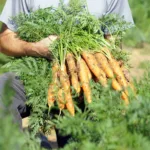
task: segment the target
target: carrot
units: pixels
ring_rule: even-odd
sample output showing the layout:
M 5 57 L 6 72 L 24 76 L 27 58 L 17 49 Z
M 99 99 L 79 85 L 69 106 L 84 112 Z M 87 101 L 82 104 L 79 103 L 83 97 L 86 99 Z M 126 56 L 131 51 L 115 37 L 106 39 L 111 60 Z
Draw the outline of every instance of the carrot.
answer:
M 58 76 L 59 66 L 57 62 L 55 62 L 52 67 L 52 84 L 54 84 L 58 85 Z
M 62 88 L 64 92 L 65 102 L 66 100 L 66 106 L 71 115 L 74 116 L 75 115 L 75 111 L 73 102 L 70 90 L 70 83 L 69 78 L 67 73 L 65 64 L 63 64 L 60 69 L 60 81 Z
M 113 89 L 117 91 L 121 91 L 122 89 L 122 88 L 119 83 L 118 83 L 116 79 L 113 79 L 112 81 L 112 85 Z M 121 93 L 121 97 L 125 102 L 126 105 L 130 104 L 129 103 L 127 92 L 127 90 L 126 90 L 122 92 Z
M 55 101 L 55 96 L 56 92 L 55 94 L 57 87 L 57 85 L 51 83 L 48 90 L 48 105 L 49 107 L 53 106 L 53 105 Z
M 107 77 L 109 78 L 113 78 L 114 77 L 112 69 L 111 69 L 107 59 L 102 53 L 95 53 L 95 57 L 97 61 L 102 68 L 104 72 L 105 72 Z
M 54 63 L 52 67 L 52 82 L 49 86 L 48 93 L 48 106 L 51 107 L 55 101 L 55 96 L 56 92 L 55 94 L 57 87 L 57 78 L 58 68 L 58 64 L 56 63 Z
M 112 79 L 112 86 L 114 90 L 121 91 L 122 89 L 122 88 L 118 82 L 117 83 L 116 79 Z
M 127 80 L 127 83 L 131 82 L 130 81 L 130 74 L 127 68 L 125 68 L 125 67 L 122 63 L 121 69 L 124 75 L 126 80 Z M 118 61 L 118 63 L 119 63 L 119 62 Z
M 125 92 L 122 92 L 121 98 L 124 100 L 126 105 L 130 104 L 129 103 L 129 101 L 128 97 Z
M 64 94 L 63 90 L 61 89 L 59 89 L 58 94 L 58 98 L 57 96 L 58 100 L 58 103 L 60 110 L 63 110 L 65 107 Z
M 97 78 L 102 85 L 105 86 L 106 86 L 107 82 L 106 75 L 102 69 L 100 68 L 96 59 L 93 54 L 86 52 L 84 52 L 83 51 L 82 56 L 87 64 L 89 68 L 92 72 Z
M 90 81 L 92 79 L 92 75 L 85 61 L 82 59 L 83 61 L 84 67 L 85 65 L 86 72 Z
M 91 103 L 92 102 L 91 91 L 89 83 L 89 79 L 88 75 L 86 71 L 88 71 L 86 69 L 84 60 L 81 58 L 79 58 L 77 63 L 79 70 L 78 75 L 79 73 L 79 77 L 81 84 L 82 88 L 84 92 L 84 94 L 88 103 Z
M 80 90 L 80 84 L 78 80 L 77 70 L 74 58 L 72 54 L 70 53 L 68 53 L 66 58 L 68 66 L 69 71 L 71 75 L 71 81 L 72 85 L 78 94 L 79 93 L 80 93 L 81 88 Z
M 113 71 L 116 76 L 117 80 L 119 83 L 123 88 L 127 87 L 127 82 L 121 68 L 120 68 L 119 64 L 115 59 L 111 58 L 112 59 L 108 59 L 110 60 L 108 61 Z

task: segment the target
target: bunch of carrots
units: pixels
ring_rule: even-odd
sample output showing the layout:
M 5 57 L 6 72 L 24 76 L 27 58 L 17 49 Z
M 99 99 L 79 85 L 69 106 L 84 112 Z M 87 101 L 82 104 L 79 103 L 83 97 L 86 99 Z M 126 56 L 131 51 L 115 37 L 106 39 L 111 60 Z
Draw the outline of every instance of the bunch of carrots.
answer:
M 48 105 L 50 109 L 55 103 L 55 100 L 58 104 L 60 110 L 67 109 L 73 117 L 75 114 L 75 110 L 73 101 L 72 96 L 72 90 L 73 88 L 80 97 L 82 91 L 88 103 L 92 103 L 92 94 L 90 84 L 90 79 L 100 83 L 104 88 L 108 86 L 108 79 L 112 79 L 112 87 L 113 89 L 121 92 L 121 96 L 127 106 L 129 104 L 127 87 L 131 86 L 130 83 L 126 79 L 123 72 L 124 68 L 120 66 L 118 61 L 115 59 L 116 55 L 112 56 L 111 51 L 118 48 L 114 43 L 112 44 L 105 40 L 102 29 L 102 27 L 107 29 L 111 32 L 111 31 L 107 25 L 115 23 L 118 21 L 111 17 L 106 19 L 98 18 L 90 14 L 86 0 L 69 0 L 68 5 L 64 4 L 61 0 L 58 9 L 52 7 L 45 9 L 40 9 L 35 12 L 33 12 L 29 15 L 20 14 L 20 16 L 16 17 L 14 21 L 18 27 L 17 31 L 20 38 L 26 41 L 30 42 L 34 42 L 39 41 L 46 37 L 50 35 L 55 35 L 59 37 L 50 47 L 53 58 L 52 75 L 52 81 L 49 86 L 48 93 Z M 118 28 L 117 32 L 113 31 L 113 34 L 119 35 L 119 32 L 122 32 L 121 28 L 122 27 Z M 120 23 L 120 20 L 118 17 L 120 24 L 118 26 L 126 24 L 123 19 Z M 110 19 L 112 21 L 109 23 Z
M 129 104 L 128 93 L 127 88 L 130 87 L 133 89 L 132 85 L 126 78 L 123 72 L 124 71 L 124 67 L 120 65 L 119 61 L 118 61 L 112 57 L 110 50 L 109 52 L 108 48 L 103 48 L 101 51 L 97 52 L 86 51 L 82 51 L 80 56 L 76 57 L 73 53 L 69 52 L 65 55 L 65 59 L 63 64 L 59 65 L 59 63 L 55 61 L 53 64 L 52 69 L 52 83 L 50 83 L 48 91 L 48 106 L 51 107 L 53 106 L 55 101 L 57 101 L 60 110 L 62 110 L 66 108 L 70 113 L 73 117 L 75 114 L 75 110 L 71 92 L 72 86 L 75 90 L 77 94 L 78 93 L 79 97 L 81 93 L 83 90 L 87 103 L 91 104 L 92 100 L 92 96 L 90 84 L 90 80 L 92 79 L 97 82 L 101 82 L 100 83 L 104 88 L 107 87 L 107 80 L 110 79 L 112 80 L 112 88 L 117 91 L 121 91 L 121 97 L 124 101 L 127 106 Z
M 127 105 L 129 104 L 127 87 L 131 86 L 130 83 L 126 79 L 123 72 L 124 68 L 120 66 L 118 61 L 114 58 L 118 58 L 116 56 L 112 56 L 111 51 L 118 48 L 114 43 L 110 43 L 106 41 L 103 34 L 102 27 L 107 29 L 112 33 L 108 25 L 110 24 L 114 25 L 114 24 L 118 23 L 118 20 L 111 17 L 105 18 L 98 18 L 90 14 L 86 0 L 69 0 L 68 5 L 64 4 L 61 0 L 58 8 L 54 8 L 40 9 L 35 12 L 33 12 L 29 15 L 20 14 L 20 16 L 16 17 L 14 21 L 18 27 L 17 31 L 20 38 L 29 42 L 37 42 L 50 35 L 55 35 L 59 37 L 50 47 L 53 58 L 52 75 L 52 81 L 49 86 L 48 93 L 48 106 L 51 108 L 57 101 L 60 110 L 67 108 L 71 115 L 75 116 L 75 111 L 72 96 L 72 90 L 73 88 L 80 97 L 82 91 L 88 103 L 92 103 L 92 96 L 90 84 L 90 80 L 94 79 L 93 80 L 100 83 L 104 88 L 108 86 L 108 79 L 112 79 L 112 87 L 113 89 L 121 92 L 121 96 Z M 112 31 L 114 35 L 119 35 L 120 31 L 122 34 L 122 29 L 121 27 L 116 31 Z M 125 21 L 119 19 L 119 26 L 125 25 Z

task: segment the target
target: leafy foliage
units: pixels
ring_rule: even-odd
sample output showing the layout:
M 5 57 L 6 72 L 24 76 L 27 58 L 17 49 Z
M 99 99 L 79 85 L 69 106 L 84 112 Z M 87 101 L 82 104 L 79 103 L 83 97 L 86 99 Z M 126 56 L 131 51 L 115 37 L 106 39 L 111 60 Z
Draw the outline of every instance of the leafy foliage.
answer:
M 31 129 L 32 129 L 34 134 L 36 134 L 39 130 L 40 127 L 43 126 L 45 118 L 46 117 L 47 117 L 46 113 L 47 107 L 47 93 L 49 85 L 49 84 L 51 81 L 51 65 L 46 59 L 42 58 L 37 58 L 27 57 L 23 57 L 25 58 L 16 59 L 6 64 L 3 68 L 6 68 L 6 71 L 11 72 L 13 72 L 20 77 L 23 82 L 25 86 L 26 95 L 28 100 L 28 102 L 27 104 L 32 107 L 32 119 L 30 119 L 31 123 Z
M 97 50 L 101 47 L 108 46 L 112 46 L 104 39 L 101 27 L 105 22 L 110 23 L 110 21 L 115 24 L 117 22 L 117 18 L 110 17 L 98 19 L 90 14 L 86 8 L 85 10 L 86 2 L 79 0 L 70 1 L 70 5 L 67 6 L 62 3 L 57 9 L 52 8 L 40 9 L 34 12 L 32 12 L 28 15 L 24 14 L 19 14 L 19 16 L 13 18 L 18 28 L 17 32 L 20 38 L 29 42 L 35 42 L 40 40 L 46 37 L 51 34 L 55 34 L 59 36 L 59 39 L 51 46 L 54 59 L 59 60 L 60 64 L 64 63 L 65 56 L 68 50 L 75 54 L 77 56 L 84 50 Z M 34 133 L 36 134 L 40 127 L 45 125 L 48 116 L 47 113 L 47 95 L 48 87 L 51 81 L 51 63 L 43 59 L 28 57 L 24 57 L 26 58 L 15 59 L 8 63 L 2 68 L 8 68 L 9 71 L 16 73 L 16 75 L 20 76 L 23 81 L 27 95 L 28 100 L 29 99 L 28 103 L 32 108 L 32 112 L 31 127 Z M 126 23 L 119 19 L 120 25 Z M 122 29 L 116 29 L 121 32 Z M 115 55 L 118 55 L 117 51 Z M 113 47 L 115 50 L 115 45 Z M 124 55 L 121 56 L 125 57 Z
M 24 83 L 28 100 L 29 98 L 28 105 L 32 106 L 31 130 L 35 135 L 42 127 L 42 131 L 48 129 L 52 126 L 56 126 L 62 135 L 71 135 L 71 139 L 64 149 L 90 149 L 130 149 L 135 149 L 139 150 L 143 149 L 148 150 L 150 145 L 149 137 L 150 139 L 150 116 L 149 111 L 150 107 L 149 100 L 150 96 L 149 92 L 150 82 L 150 74 L 148 71 L 139 83 L 137 81 L 135 84 L 137 91 L 136 97 L 130 93 L 130 103 L 129 107 L 125 107 L 119 97 L 120 93 L 112 90 L 110 85 L 108 88 L 102 88 L 100 84 L 91 81 L 93 101 L 91 105 L 88 105 L 82 101 L 76 105 L 76 113 L 75 117 L 71 117 L 65 110 L 61 114 L 55 113 L 49 116 L 49 111 L 47 105 L 47 92 L 49 84 L 51 81 L 51 63 L 44 59 L 27 57 L 25 58 L 15 59 L 3 67 L 15 73 L 20 76 Z M 43 30 L 44 29 L 33 23 L 34 19 L 37 24 L 45 25 L 42 17 L 43 13 L 49 14 L 50 17 L 48 23 L 53 18 L 55 21 L 49 25 L 53 26 L 56 20 L 50 13 L 54 11 L 44 10 L 40 10 L 28 16 L 20 16 L 23 22 L 18 22 L 18 31 L 21 38 L 31 41 L 35 41 L 40 40 L 41 37 L 46 37 L 46 32 L 41 32 L 36 37 L 34 31 L 37 29 Z M 76 43 L 82 45 L 91 37 L 91 33 L 96 35 L 92 39 L 99 41 L 102 35 L 97 25 L 97 20 L 91 16 L 85 20 L 83 18 L 89 16 L 79 14 L 78 19 L 82 24 L 74 22 L 77 28 L 81 24 L 82 33 L 74 28 L 73 31 L 74 35 L 82 35 L 79 37 L 86 37 L 86 41 L 79 40 L 78 38 L 74 39 L 72 43 Z M 56 17 L 57 17 L 61 14 L 60 17 L 65 18 L 64 23 L 64 27 L 69 26 L 68 21 L 65 14 L 61 12 L 62 13 L 57 12 Z M 15 135 L 24 141 L 19 143 L 29 142 L 30 138 L 22 137 L 18 131 Z M 71 5 L 75 7 L 77 12 L 81 3 L 72 3 Z M 45 30 L 52 33 L 58 33 L 53 30 L 49 30 L 49 26 L 45 26 Z M 76 50 L 81 47 L 76 47 L 72 44 L 70 47 Z M 25 34 L 24 29 L 26 29 L 26 33 L 28 33 L 29 28 L 35 30 L 31 30 L 30 34 Z M 66 13 L 74 13 L 72 9 L 68 9 Z M 93 48 L 96 44 L 91 41 L 90 46 Z M 62 45 L 66 42 L 60 40 Z M 92 21 L 94 21 L 94 28 L 90 28 L 93 26 Z M 55 26 L 59 28 L 58 32 L 62 33 L 59 27 Z M 67 39 L 67 43 L 71 43 L 69 39 Z M 13 138 L 12 144 L 16 143 Z M 99 30 L 100 36 L 96 34 Z M 26 18 L 30 22 L 25 22 Z M 64 20 L 59 20 L 60 24 Z M 64 39 L 64 35 L 59 39 Z M 38 20 L 37 16 L 42 18 Z M 3 129 L 4 125 L 3 123 L 1 129 Z M 16 131 L 16 127 L 14 127 L 14 132 Z M 71 19 L 72 15 L 70 15 L 69 20 Z M 65 32 L 66 36 L 69 32 Z M 50 10 L 54 10 L 51 7 Z M 10 131 L 8 128 L 6 131 Z M 72 36 L 71 33 L 69 38 Z M 58 46 L 56 42 L 56 46 Z
M 36 138 L 30 134 L 27 132 L 26 131 L 23 135 L 23 132 L 21 132 L 17 124 L 14 123 L 14 119 L 12 115 L 11 114 L 13 110 L 10 109 L 11 101 L 13 97 L 14 93 L 14 92 L 10 86 L 11 84 L 11 79 L 9 79 L 6 83 L 4 88 L 3 91 L 1 99 L 2 101 L 3 107 L 1 104 L 0 113 L 0 121 L 1 119 L 0 126 L 0 134 L 1 132 L 0 139 L 0 149 L 7 150 L 11 149 L 12 150 L 17 150 L 15 149 L 21 150 L 19 149 L 25 150 L 29 149 L 36 150 L 41 150 L 40 145 L 40 143 L 38 139 L 34 139 Z
M 45 99 L 47 94 L 43 92 L 39 94 L 41 88 L 46 90 L 46 87 L 50 81 L 50 78 L 47 80 L 47 75 L 45 74 L 45 80 L 37 75 L 32 78 L 32 74 L 30 69 L 29 76 L 25 73 L 23 77 L 25 82 L 25 87 L 29 93 L 33 93 L 29 97 L 29 104 L 31 103 L 35 110 L 32 114 L 32 125 L 35 133 L 41 125 L 45 131 L 50 129 L 50 127 L 55 126 L 59 131 L 61 135 L 70 135 L 71 137 L 68 144 L 62 149 L 88 149 L 90 150 L 94 148 L 99 149 L 134 149 L 143 149 L 148 150 L 150 145 L 150 114 L 149 112 L 150 106 L 149 102 L 150 96 L 149 92 L 150 88 L 150 73 L 146 71 L 145 75 L 139 82 L 135 81 L 136 92 L 136 96 L 129 92 L 130 94 L 130 104 L 128 107 L 124 105 L 124 102 L 120 100 L 120 92 L 117 92 L 111 89 L 111 86 L 104 88 L 98 83 L 91 81 L 93 102 L 89 105 L 81 101 L 77 104 L 76 109 L 76 113 L 75 117 L 70 116 L 65 110 L 61 114 L 53 112 L 52 111 L 53 115 L 48 116 L 48 108 L 46 105 Z M 22 59 L 15 61 L 20 65 L 24 63 Z M 31 58 L 25 58 L 31 63 L 35 59 Z M 43 63 L 40 63 L 38 67 L 39 68 L 43 68 Z M 11 66 L 14 70 L 15 63 Z M 41 75 L 41 70 L 39 69 L 38 73 Z M 40 99 L 37 104 L 36 100 Z M 46 79 L 48 83 L 44 83 Z M 48 62 L 45 60 L 41 60 L 41 61 Z M 35 72 L 33 68 L 34 76 Z M 41 99 L 40 95 L 43 97 Z
M 60 131 L 64 135 L 71 135 L 71 139 L 64 149 L 88 149 L 90 150 L 94 148 L 97 149 L 115 149 L 113 150 L 120 149 L 144 149 L 148 150 L 150 143 L 149 137 L 150 139 L 150 115 L 149 111 L 150 107 L 149 100 L 150 95 L 149 92 L 150 83 L 148 79 L 150 76 L 148 72 L 142 80 L 136 84 L 137 92 L 136 97 L 132 96 L 130 98 L 130 104 L 128 108 L 122 105 L 119 98 L 118 93 L 114 92 L 109 89 L 101 89 L 99 83 L 92 83 L 93 87 L 93 96 L 94 102 L 90 105 L 85 108 L 84 113 L 79 113 L 74 117 L 65 116 L 56 120 L 56 126 Z
M 100 51 L 104 46 L 108 47 L 114 51 L 120 48 L 114 43 L 109 44 L 104 38 L 102 28 L 106 28 L 110 33 L 116 34 L 118 37 L 126 29 L 131 28 L 130 24 L 126 23 L 123 18 L 119 18 L 119 16 L 112 15 L 101 18 L 97 18 L 89 13 L 87 8 L 86 1 L 74 0 L 69 2 L 70 5 L 64 5 L 63 3 L 56 9 L 52 7 L 44 9 L 40 9 L 34 12 L 32 12 L 28 15 L 21 14 L 13 19 L 17 26 L 17 32 L 19 37 L 24 40 L 30 42 L 35 42 L 47 37 L 50 35 L 56 35 L 59 37 L 50 47 L 50 48 L 55 60 L 57 60 L 61 65 L 65 60 L 65 56 L 67 52 L 72 52 L 76 57 L 80 56 L 81 52 L 86 50 L 91 51 Z

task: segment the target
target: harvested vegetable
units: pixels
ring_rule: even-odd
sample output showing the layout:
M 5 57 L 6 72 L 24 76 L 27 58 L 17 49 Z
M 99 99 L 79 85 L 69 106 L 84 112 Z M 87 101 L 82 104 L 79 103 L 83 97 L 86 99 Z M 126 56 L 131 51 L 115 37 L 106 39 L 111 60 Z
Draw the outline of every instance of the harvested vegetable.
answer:
M 124 88 L 128 87 L 127 86 L 127 82 L 121 68 L 120 67 L 118 62 L 113 58 L 111 58 L 110 60 L 109 58 L 109 63 L 113 71 L 116 76 L 116 78 L 120 85 Z
M 62 89 L 59 89 L 57 98 L 58 100 L 58 105 L 60 110 L 63 110 L 65 107 L 65 102 L 64 93 Z
M 54 89 L 55 85 L 51 84 L 50 85 L 48 91 L 48 104 L 49 108 L 52 107 L 55 101 L 55 93 L 54 95 L 55 90 Z
M 117 91 L 121 91 L 122 89 L 122 88 L 115 78 L 113 79 L 112 80 L 112 85 L 113 89 Z M 121 97 L 125 102 L 126 105 L 130 104 L 129 103 L 128 97 L 127 90 L 121 92 Z
M 58 85 L 58 77 L 57 79 L 58 75 L 57 72 L 58 74 L 58 64 L 56 63 L 54 63 L 52 67 L 52 82 L 49 86 L 48 93 L 48 105 L 50 108 L 53 104 L 55 100 L 55 96 L 57 91 Z
M 121 91 L 122 89 L 122 88 L 118 82 L 117 82 L 115 78 L 113 79 L 112 80 L 112 87 L 114 90 Z
M 92 74 L 89 69 L 85 61 L 82 59 L 84 61 L 82 61 L 85 67 L 87 75 L 88 75 L 89 80 L 93 79 L 92 78 Z
M 64 92 L 65 99 L 66 103 L 66 107 L 68 111 L 69 111 L 72 116 L 76 115 L 75 114 L 75 111 L 73 102 L 70 89 L 70 83 L 68 75 L 66 70 L 66 66 L 64 65 L 62 65 L 60 69 L 60 79 L 61 87 Z
M 82 56 L 86 62 L 88 66 L 92 72 L 103 86 L 106 86 L 107 82 L 106 75 L 102 69 L 100 68 L 96 59 L 93 54 L 89 53 L 85 51 L 86 52 L 82 52 Z
M 114 77 L 112 69 L 111 69 L 107 59 L 102 53 L 95 53 L 95 57 L 100 66 L 104 72 L 105 72 L 107 77 L 109 78 L 113 78 Z
M 126 105 L 129 105 L 129 101 L 128 97 L 125 92 L 122 92 L 121 98 L 124 100 Z
M 81 84 L 81 86 L 84 92 L 84 94 L 88 103 L 91 103 L 92 101 L 91 91 L 89 81 L 89 79 L 85 65 L 85 63 L 83 59 L 81 58 L 79 58 L 77 63 L 79 64 L 77 64 L 79 69 L 78 75 L 79 73 L 79 77 Z
M 75 61 L 73 54 L 69 53 L 68 52 L 66 59 L 68 67 L 69 72 L 71 76 L 71 83 L 73 87 L 76 91 L 78 93 L 80 93 L 81 88 L 80 90 L 80 84 L 78 79 L 77 70 L 76 64 Z

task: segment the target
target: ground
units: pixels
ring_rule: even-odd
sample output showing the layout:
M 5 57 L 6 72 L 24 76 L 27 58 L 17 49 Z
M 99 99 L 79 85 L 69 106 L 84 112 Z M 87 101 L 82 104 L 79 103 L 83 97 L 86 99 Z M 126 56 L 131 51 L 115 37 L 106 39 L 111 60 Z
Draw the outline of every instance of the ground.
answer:
M 150 61 L 150 45 L 146 45 L 146 43 L 144 48 L 124 48 L 129 50 L 127 51 L 131 51 L 130 62 L 130 63 L 132 67 L 130 70 L 131 76 L 136 78 L 139 79 L 141 78 L 144 72 L 144 71 L 141 67 L 140 69 L 140 64 L 144 62 Z

